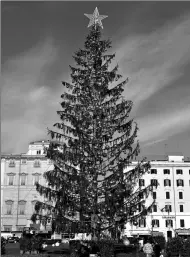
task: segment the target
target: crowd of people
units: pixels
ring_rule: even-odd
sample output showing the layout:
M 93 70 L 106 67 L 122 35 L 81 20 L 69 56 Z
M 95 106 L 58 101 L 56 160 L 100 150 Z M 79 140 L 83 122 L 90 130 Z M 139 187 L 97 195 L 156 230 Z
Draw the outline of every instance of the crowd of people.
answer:
M 96 242 L 92 242 L 88 243 L 88 241 L 81 241 L 79 245 L 76 247 L 75 251 L 71 253 L 71 257 L 88 257 L 91 255 L 98 256 L 96 257 L 100 256 L 100 249 L 97 243 Z M 140 242 L 143 240 L 138 240 L 138 251 L 144 253 L 144 256 L 149 257 L 164 257 L 163 251 L 160 245 L 152 240 L 149 239 L 144 242 Z M 9 238 L 4 242 L 5 244 L 9 242 L 10 240 L 16 242 L 14 243 L 19 242 L 19 238 L 14 235 L 12 236 L 14 237 Z

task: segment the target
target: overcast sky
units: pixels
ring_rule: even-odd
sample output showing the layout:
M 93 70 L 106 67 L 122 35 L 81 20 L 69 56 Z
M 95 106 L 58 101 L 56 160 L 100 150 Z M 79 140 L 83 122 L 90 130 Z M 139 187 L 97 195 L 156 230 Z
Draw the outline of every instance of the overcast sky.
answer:
M 83 46 L 85 38 L 89 31 L 87 27 L 89 20 L 83 13 L 91 14 L 97 5 L 100 14 L 109 16 L 103 21 L 103 38 L 112 40 L 112 48 L 109 53 L 117 52 L 115 60 L 119 65 L 121 74 L 125 77 L 129 77 L 129 82 L 126 87 L 124 94 L 126 98 L 134 102 L 134 108 L 130 116 L 135 118 L 139 126 L 139 138 L 141 146 L 142 155 L 153 154 L 163 154 L 167 151 L 181 152 L 186 156 L 190 156 L 190 44 L 190 2 L 74 2 L 17 2 L 2 2 L 2 71 L 3 77 L 2 94 L 2 134 L 1 141 L 3 153 L 22 153 L 27 152 L 28 142 L 47 138 L 47 127 L 52 128 L 53 123 L 59 121 L 56 111 L 60 109 L 60 96 L 63 92 L 61 81 L 70 81 L 69 75 L 70 71 L 68 66 L 74 64 L 72 57 L 73 53 Z

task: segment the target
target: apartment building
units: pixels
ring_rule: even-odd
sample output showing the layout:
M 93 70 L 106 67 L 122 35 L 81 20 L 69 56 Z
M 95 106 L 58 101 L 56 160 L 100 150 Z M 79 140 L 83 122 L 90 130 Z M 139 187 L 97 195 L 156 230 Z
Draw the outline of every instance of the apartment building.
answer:
M 43 200 L 36 190 L 35 182 L 39 182 L 44 185 L 45 181 L 43 177 L 43 173 L 53 167 L 51 161 L 45 158 L 44 151 L 44 147 L 49 145 L 49 141 L 36 141 L 29 144 L 28 152 L 24 154 L 16 155 L 9 154 L 1 156 L 1 231 L 22 231 L 24 226 L 29 226 L 31 222 L 30 219 L 34 209 L 35 204 L 37 200 Z
M 148 235 L 162 233 L 166 238 L 173 237 L 177 233 L 180 235 L 190 235 L 190 159 L 186 158 L 182 155 L 174 155 L 151 157 L 148 158 L 151 163 L 151 168 L 150 172 L 144 175 L 138 182 L 142 188 L 150 184 L 154 185 L 158 184 L 158 188 L 154 190 L 153 194 L 146 201 L 150 203 L 155 198 L 155 204 L 151 213 L 145 219 L 139 220 L 134 224 L 126 224 L 126 229 L 122 232 L 129 236 Z M 31 225 L 30 218 L 33 212 L 36 201 L 41 200 L 45 201 L 36 190 L 35 183 L 46 184 L 42 174 L 53 167 L 51 161 L 46 158 L 44 154 L 44 147 L 49 145 L 49 141 L 36 141 L 29 144 L 28 153 L 17 155 L 1 155 L 1 231 L 22 231 L 23 227 Z M 137 163 L 134 161 L 128 169 L 133 168 Z
M 130 236 L 137 235 L 150 235 L 163 234 L 165 237 L 167 239 L 175 236 L 175 234 L 186 236 L 190 235 L 190 159 L 186 158 L 182 155 L 176 155 L 172 155 L 148 159 L 151 161 L 151 168 L 150 172 L 144 175 L 139 181 L 139 186 L 144 187 L 150 185 L 159 185 L 155 189 L 152 195 L 147 200 L 148 204 L 155 200 L 155 204 L 152 209 L 152 212 L 144 219 L 139 220 L 135 224 L 127 224 L 124 233 Z M 129 169 L 135 166 L 137 162 L 134 162 Z

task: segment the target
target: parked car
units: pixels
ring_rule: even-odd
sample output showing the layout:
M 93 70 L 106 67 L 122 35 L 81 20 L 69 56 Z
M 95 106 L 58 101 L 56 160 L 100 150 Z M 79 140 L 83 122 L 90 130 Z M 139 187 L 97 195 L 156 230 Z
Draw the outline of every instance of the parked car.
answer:
M 70 256 L 70 247 L 68 243 L 62 242 L 62 240 L 60 239 L 45 239 L 44 241 L 43 239 L 42 249 L 42 253 L 47 253 L 49 257 L 58 256 L 58 255 L 63 256 Z

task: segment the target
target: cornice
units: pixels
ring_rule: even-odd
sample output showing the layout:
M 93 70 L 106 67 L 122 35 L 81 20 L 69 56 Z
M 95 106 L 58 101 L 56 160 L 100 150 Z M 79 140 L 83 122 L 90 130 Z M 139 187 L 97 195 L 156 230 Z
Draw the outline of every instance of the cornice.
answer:
M 20 155 L 2 155 L 1 158 L 1 160 L 5 159 L 6 160 L 13 160 L 11 159 L 16 160 L 24 160 L 22 159 L 27 160 L 48 160 L 48 158 L 44 156 L 32 155 L 27 155 L 29 156 L 25 155 L 24 156 Z

